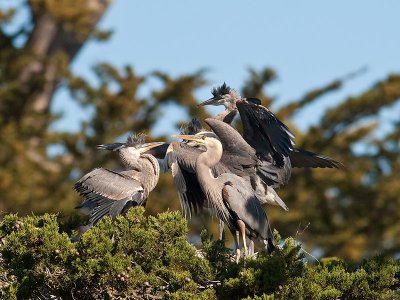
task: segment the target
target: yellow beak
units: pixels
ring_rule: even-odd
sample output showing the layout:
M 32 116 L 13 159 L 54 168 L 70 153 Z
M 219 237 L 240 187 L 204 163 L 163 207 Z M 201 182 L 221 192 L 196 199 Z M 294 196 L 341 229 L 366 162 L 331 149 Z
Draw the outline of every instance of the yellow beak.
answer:
M 200 138 L 197 138 L 193 135 L 172 135 L 172 137 L 177 138 L 181 138 L 179 139 L 194 141 L 199 143 L 200 144 L 205 144 L 204 140 Z
M 148 143 L 144 144 L 142 149 L 144 150 L 142 151 L 146 151 L 148 150 L 162 145 L 166 143 L 164 142 L 151 142 L 153 143 Z

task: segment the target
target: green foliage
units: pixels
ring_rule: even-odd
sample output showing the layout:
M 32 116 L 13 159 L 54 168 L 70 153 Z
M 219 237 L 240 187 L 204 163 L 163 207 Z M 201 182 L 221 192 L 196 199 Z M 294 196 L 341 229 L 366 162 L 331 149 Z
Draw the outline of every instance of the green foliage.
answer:
M 186 241 L 187 223 L 178 212 L 161 213 L 156 216 L 145 216 L 143 207 L 129 210 L 125 217 L 121 216 L 113 221 L 107 217 L 81 236 L 77 242 L 72 242 L 67 234 L 61 231 L 55 215 L 31 216 L 20 218 L 15 215 L 6 215 L 0 223 L 0 283 L 2 299 L 48 298 L 53 295 L 64 299 L 110 299 L 114 298 L 189 299 L 365 299 L 397 299 L 400 295 L 400 260 L 378 256 L 364 261 L 357 267 L 351 267 L 338 258 L 324 258 L 318 265 L 311 265 L 305 261 L 301 248 L 292 237 L 282 242 L 277 232 L 275 240 L 280 246 L 271 256 L 262 251 L 255 257 L 241 260 L 237 265 L 229 251 L 220 241 L 214 241 L 206 231 L 202 233 L 202 249 L 198 250 Z
M 321 265 L 316 266 L 312 268 L 308 266 L 301 277 L 293 278 L 289 280 L 287 285 L 283 287 L 278 299 L 372 299 L 398 299 L 400 296 L 398 273 L 400 269 L 400 260 L 386 259 L 382 257 L 375 257 L 364 262 L 358 267 L 354 269 L 349 268 L 344 262 L 338 259 L 324 260 Z
M 3 292 L 2 297 L 15 297 L 22 298 L 54 295 L 60 297 L 75 297 L 81 299 L 100 299 L 120 296 L 129 297 L 145 297 L 149 294 L 169 298 L 196 297 L 206 299 L 214 293 L 207 289 L 200 291 L 198 285 L 205 285 L 211 276 L 211 268 L 208 261 L 196 255 L 196 249 L 186 241 L 187 226 L 185 220 L 177 213 L 164 213 L 154 217 L 145 217 L 143 207 L 129 210 L 127 217 L 119 217 L 113 223 L 110 218 L 105 218 L 95 227 L 85 233 L 78 242 L 72 242 L 66 233 L 60 232 L 56 216 L 47 214 L 43 216 L 31 216 L 20 219 L 15 215 L 7 215 L 0 224 L 0 233 L 2 240 L 0 251 L 2 260 L 0 278 Z
M 281 247 L 277 248 L 272 255 L 267 255 L 264 251 L 259 253 L 255 259 L 242 260 L 237 264 L 230 264 L 221 277 L 223 280 L 221 287 L 219 289 L 219 294 L 222 299 L 240 299 L 250 295 L 252 296 L 261 295 L 265 293 L 272 294 L 277 291 L 291 278 L 295 278 L 302 275 L 306 266 L 303 261 L 303 256 L 300 251 L 300 246 L 295 243 L 294 239 L 288 237 Z M 275 241 L 279 244 L 280 237 Z

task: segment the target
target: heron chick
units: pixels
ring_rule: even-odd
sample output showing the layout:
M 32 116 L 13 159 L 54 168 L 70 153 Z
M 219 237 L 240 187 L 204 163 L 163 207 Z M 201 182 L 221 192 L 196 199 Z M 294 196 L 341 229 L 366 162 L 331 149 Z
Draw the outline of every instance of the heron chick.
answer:
M 273 235 L 266 215 L 259 201 L 255 195 L 250 183 L 246 180 L 232 173 L 224 173 L 215 177 L 212 172 L 212 168 L 219 163 L 223 153 L 223 148 L 221 143 L 217 138 L 215 134 L 210 132 L 201 132 L 195 135 L 173 135 L 173 137 L 188 140 L 204 146 L 206 151 L 199 154 L 195 162 L 196 175 L 201 188 L 206 196 L 207 205 L 218 218 L 224 222 L 235 237 L 237 260 L 238 261 L 240 254 L 239 242 L 240 240 L 239 235 L 241 235 L 243 243 L 245 256 L 248 254 L 247 250 L 246 237 L 252 239 L 259 238 L 264 241 L 268 252 L 272 252 L 275 247 L 273 243 Z
M 143 135 L 130 135 L 125 143 L 102 144 L 97 148 L 118 152 L 121 159 L 127 169 L 126 171 L 118 172 L 103 168 L 96 168 L 82 177 L 79 181 L 75 183 L 74 188 L 84 199 L 83 203 L 76 207 L 86 214 L 90 216 L 89 225 L 95 225 L 103 216 L 107 215 L 114 219 L 120 214 L 124 213 L 131 207 L 141 205 L 145 206 L 147 197 L 157 184 L 159 178 L 160 170 L 158 162 L 156 158 L 150 154 L 144 153 L 152 148 L 162 145 L 164 142 L 145 143 Z

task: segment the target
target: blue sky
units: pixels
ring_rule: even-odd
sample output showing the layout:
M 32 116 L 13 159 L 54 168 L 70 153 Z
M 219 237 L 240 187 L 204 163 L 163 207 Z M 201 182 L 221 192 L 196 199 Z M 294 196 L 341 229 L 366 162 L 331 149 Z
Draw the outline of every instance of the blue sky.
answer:
M 88 42 L 73 63 L 73 71 L 92 79 L 91 67 L 98 62 L 109 62 L 119 66 L 131 64 L 139 74 L 145 74 L 154 70 L 161 70 L 177 76 L 195 71 L 205 67 L 209 69 L 206 76 L 211 84 L 199 91 L 198 96 L 203 99 L 209 98 L 211 87 L 225 81 L 233 87 L 240 88 L 247 77 L 247 67 L 260 69 L 269 65 L 278 71 L 278 81 L 269 87 L 268 92 L 278 97 L 277 106 L 299 97 L 307 91 L 364 66 L 368 67 L 368 73 L 349 82 L 340 92 L 327 96 L 316 105 L 309 107 L 296 117 L 296 124 L 304 128 L 316 122 L 324 108 L 335 105 L 347 95 L 359 93 L 391 72 L 400 72 L 400 2 L 395 0 L 375 1 L 271 1 L 259 0 L 243 1 L 233 0 L 205 1 L 149 0 L 144 1 L 116 0 L 102 20 L 101 28 L 115 30 L 111 40 L 105 43 Z M 67 93 L 59 91 L 52 109 L 64 113 L 64 117 L 54 128 L 62 130 L 76 130 L 86 113 L 72 104 Z M 156 133 L 170 133 L 175 122 L 185 117 L 183 112 L 174 113 L 175 118 L 162 118 L 156 129 Z M 398 113 L 388 112 L 389 119 L 398 118 Z M 219 112 L 219 108 L 213 108 L 211 112 Z

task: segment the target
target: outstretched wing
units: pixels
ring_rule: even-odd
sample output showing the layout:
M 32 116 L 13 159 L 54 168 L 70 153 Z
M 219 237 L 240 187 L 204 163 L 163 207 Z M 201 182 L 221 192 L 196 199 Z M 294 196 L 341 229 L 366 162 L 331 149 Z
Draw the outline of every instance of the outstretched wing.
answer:
M 276 188 L 287 184 L 290 178 L 291 174 L 291 165 L 289 157 L 283 157 L 283 166 L 281 167 L 276 166 L 275 164 L 269 161 L 264 159 L 259 159 L 257 167 L 257 174 L 266 185 Z
M 266 108 L 253 102 L 249 102 L 244 100 L 245 101 L 238 101 L 236 104 L 239 111 L 243 126 L 243 135 L 245 140 L 256 150 L 257 154 L 266 157 L 271 156 L 278 167 L 283 167 L 283 157 L 287 157 L 292 149 L 292 145 L 294 144 L 294 136 L 286 125 L 281 122 L 273 113 Z
M 292 167 L 303 168 L 335 168 L 340 169 L 344 168 L 343 164 L 337 161 L 325 156 L 314 153 L 313 152 L 301 149 L 293 149 L 289 154 L 290 159 Z
M 189 215 L 190 218 L 192 213 L 196 213 L 202 209 L 205 205 L 205 196 L 199 184 L 195 171 L 195 165 L 197 157 L 202 151 L 198 149 L 188 146 L 182 143 L 171 143 L 167 151 L 165 158 L 166 164 L 171 170 L 175 185 L 178 191 L 182 210 L 185 216 Z
M 98 222 L 99 219 L 105 215 L 108 215 L 114 218 L 126 209 L 127 205 L 132 206 L 140 205 L 144 202 L 143 195 L 143 188 L 140 183 L 134 179 L 134 171 L 126 171 L 119 173 L 114 172 L 110 170 L 101 168 L 97 168 L 82 177 L 74 186 L 74 188 L 85 200 L 82 204 L 76 207 L 90 215 L 90 224 L 94 224 Z
M 134 171 L 124 171 L 119 173 L 103 168 L 96 168 L 82 177 L 74 186 L 75 190 L 83 196 L 89 192 L 117 201 L 125 199 L 130 199 L 133 195 L 139 191 L 143 191 L 143 187 L 141 185 L 133 176 L 137 173 Z

